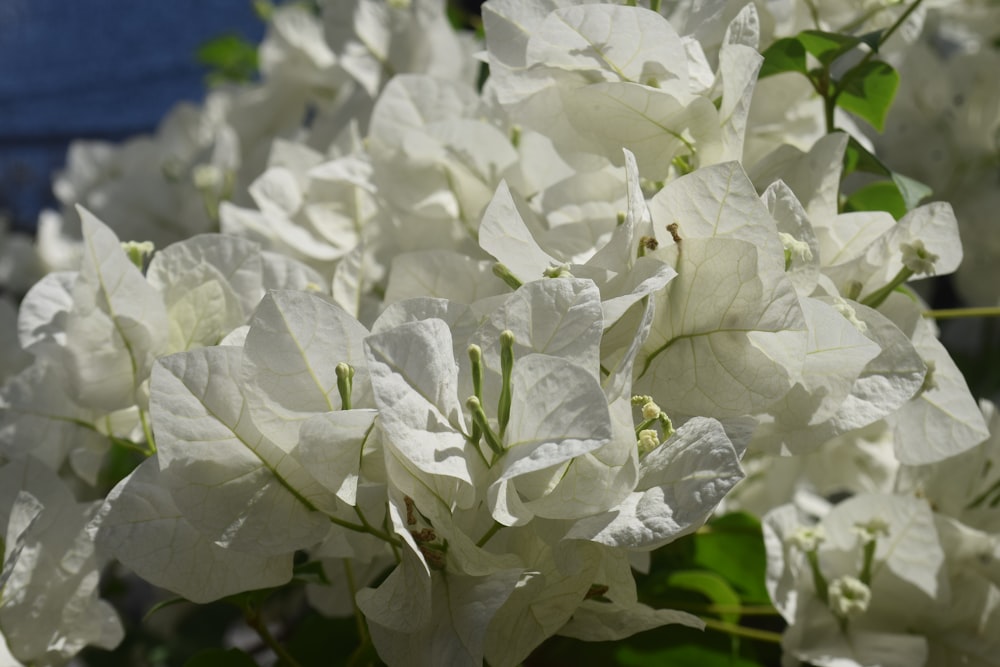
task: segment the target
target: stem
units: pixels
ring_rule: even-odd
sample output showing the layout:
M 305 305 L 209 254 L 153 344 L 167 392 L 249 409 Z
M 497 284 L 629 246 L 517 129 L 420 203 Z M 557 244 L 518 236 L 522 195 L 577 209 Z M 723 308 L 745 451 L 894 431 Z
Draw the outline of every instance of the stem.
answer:
M 352 567 L 349 559 L 344 559 L 343 562 L 345 572 L 345 576 L 349 589 L 352 607 L 355 618 L 360 643 L 364 645 L 371 642 L 365 618 L 357 604 L 355 597 L 357 589 Z
M 494 521 L 494 523 L 491 527 L 476 543 L 476 547 L 482 547 L 488 542 L 491 537 L 497 533 L 500 529 L 504 527 L 500 522 Z
M 700 618 L 705 624 L 706 629 L 714 630 L 738 637 L 744 637 L 777 644 L 781 644 L 782 635 L 774 632 L 756 629 L 724 622 L 709 618 Z
M 821 571 L 816 550 L 815 549 L 806 553 L 807 560 L 809 564 L 817 597 L 825 604 L 829 604 L 828 584 Z
M 863 552 L 863 558 L 862 569 L 859 575 L 859 580 L 867 586 L 871 587 L 872 568 L 874 560 L 874 556 L 876 547 L 876 540 L 870 540 L 864 543 Z
M 879 49 L 909 17 L 919 6 L 923 0 L 915 0 L 915 2 L 903 12 L 900 16 L 880 37 L 877 46 L 867 52 L 855 66 L 851 68 L 837 84 L 832 97 L 834 101 L 845 88 L 847 83 L 853 79 L 859 69 L 876 55 Z
M 936 319 L 952 319 L 982 317 L 1000 317 L 1000 307 L 973 307 L 971 308 L 960 308 L 933 310 L 928 310 L 923 312 L 924 317 Z
M 395 538 L 387 532 L 381 531 L 374 527 L 370 523 L 358 507 L 354 507 L 355 512 L 363 524 L 358 532 L 366 532 L 391 544 L 400 545 L 399 540 Z M 345 521 L 341 524 L 346 528 L 356 525 Z M 349 528 L 353 530 L 359 530 L 356 528 Z M 332 516 L 330 520 L 335 520 Z
M 701 614 L 705 613 L 710 614 L 737 614 L 743 616 L 781 616 L 780 612 L 771 605 L 749 605 L 745 606 L 739 605 L 701 604 L 695 603 L 667 602 L 663 606 L 684 611 Z
M 835 111 L 837 98 L 840 92 L 836 89 L 832 95 L 824 97 L 824 115 L 826 131 L 827 134 L 830 134 L 837 130 L 835 123 Z
M 874 309 L 881 305 L 896 288 L 902 285 L 915 274 L 912 270 L 904 266 L 889 283 L 870 294 L 861 301 L 862 304 Z
M 287 667 L 302 667 L 300 663 L 287 651 L 287 649 L 276 640 L 267 628 L 257 609 L 247 608 L 244 615 L 247 625 L 255 630 L 266 646 L 270 648 Z
M 510 288 L 515 290 L 521 287 L 522 285 L 521 281 L 513 275 L 507 267 L 500 263 L 496 263 L 492 268 L 492 273 L 506 283 Z
M 142 427 L 142 429 L 147 441 L 147 448 L 144 453 L 148 456 L 155 454 L 157 450 L 150 424 L 145 411 L 140 408 L 139 411 L 139 416 Z
M 879 39 L 878 46 L 880 47 L 885 44 L 892 35 L 909 17 L 919 6 L 924 0 L 916 0 L 881 36 Z

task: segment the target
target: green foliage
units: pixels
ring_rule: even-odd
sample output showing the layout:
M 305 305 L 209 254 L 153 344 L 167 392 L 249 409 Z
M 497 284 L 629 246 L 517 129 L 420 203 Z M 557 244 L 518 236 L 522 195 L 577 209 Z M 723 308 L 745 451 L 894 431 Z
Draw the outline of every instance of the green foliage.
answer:
M 739 613 L 731 610 L 740 606 L 740 597 L 733 589 L 726 580 L 717 573 L 705 570 L 685 570 L 670 573 L 665 581 L 669 588 L 681 589 L 698 593 L 706 598 L 714 605 L 725 609 L 719 612 L 720 619 L 729 623 L 736 623 L 739 619 Z
M 257 45 L 238 35 L 228 34 L 211 39 L 200 46 L 196 52 L 197 61 L 210 70 L 206 77 L 209 86 L 230 82 L 238 83 L 250 81 L 256 76 L 258 69 Z
M 897 220 L 907 212 L 906 204 L 901 195 L 899 189 L 893 181 L 876 181 L 857 190 L 846 199 L 842 208 L 844 212 L 867 211 L 886 211 L 893 215 Z
M 896 190 L 907 211 L 912 209 L 919 205 L 921 201 L 931 194 L 931 189 L 927 186 L 920 182 L 893 171 L 851 136 L 845 153 L 843 177 L 855 172 L 863 172 L 888 177 L 889 181 Z M 883 208 L 878 210 L 886 210 L 894 215 L 898 212 L 898 206 L 893 209 Z M 877 210 L 871 208 L 859 208 L 853 210 Z
M 694 543 L 693 563 L 720 575 L 740 594 L 741 602 L 747 604 L 770 604 L 765 584 L 766 556 L 761 525 L 758 519 L 746 513 L 733 513 L 715 519 L 708 524 L 708 529 L 697 534 Z
M 868 61 L 860 64 L 845 75 L 841 81 L 841 91 L 836 103 L 842 108 L 860 117 L 881 133 L 884 128 L 885 120 L 898 88 L 900 79 L 897 71 L 887 63 L 876 61 Z
M 852 36 L 813 30 L 802 31 L 796 38 L 802 44 L 806 51 L 816 57 L 823 66 L 828 66 L 841 56 L 851 51 L 861 43 L 860 39 Z
M 133 442 L 114 437 L 109 437 L 110 443 L 108 453 L 103 462 L 98 477 L 98 488 L 107 491 L 111 489 L 120 481 L 130 474 L 146 457 Z
M 807 71 L 805 46 L 796 38 L 792 37 L 780 39 L 775 42 L 763 52 L 764 60 L 758 76 L 761 79 L 784 72 L 794 71 L 805 75 Z

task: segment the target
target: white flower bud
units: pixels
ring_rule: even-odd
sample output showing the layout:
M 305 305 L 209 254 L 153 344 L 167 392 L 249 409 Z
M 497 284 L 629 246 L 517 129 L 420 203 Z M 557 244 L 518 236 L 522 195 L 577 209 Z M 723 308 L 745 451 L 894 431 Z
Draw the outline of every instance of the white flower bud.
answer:
M 788 538 L 788 543 L 792 546 L 804 552 L 811 552 L 817 549 L 820 544 L 825 541 L 825 532 L 822 526 L 801 526 L 793 533 Z
M 832 581 L 829 587 L 829 606 L 832 612 L 840 618 L 845 619 L 863 614 L 868 609 L 871 599 L 871 589 L 859 579 L 851 576 L 841 576 Z
M 638 445 L 639 455 L 642 456 L 657 448 L 660 444 L 659 435 L 655 429 L 646 429 L 639 432 Z
M 917 275 L 924 274 L 934 274 L 934 263 L 941 257 L 928 251 L 921 240 L 917 239 L 911 244 L 903 243 L 899 245 L 902 252 L 902 261 L 905 267 Z
M 644 420 L 654 419 L 658 418 L 661 412 L 662 412 L 659 406 L 653 401 L 649 401 L 642 406 L 642 415 Z

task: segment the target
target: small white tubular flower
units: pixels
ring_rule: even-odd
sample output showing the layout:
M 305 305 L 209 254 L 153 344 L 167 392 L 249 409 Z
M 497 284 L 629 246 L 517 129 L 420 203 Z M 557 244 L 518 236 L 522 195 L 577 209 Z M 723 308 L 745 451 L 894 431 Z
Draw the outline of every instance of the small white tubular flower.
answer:
M 659 435 L 655 429 L 645 429 L 640 432 L 638 438 L 638 445 L 639 455 L 643 456 L 660 446 Z
M 902 255 L 903 265 L 917 275 L 926 274 L 930 275 L 934 273 L 934 264 L 940 259 L 939 255 L 933 253 L 926 249 L 925 245 L 921 240 L 917 239 L 912 243 L 901 243 L 900 248 Z
M 145 263 L 155 250 L 155 245 L 150 241 L 128 241 L 121 243 L 121 247 L 130 260 L 137 268 L 142 269 Z
M 803 261 L 811 261 L 813 258 L 813 253 L 808 243 L 797 239 L 789 233 L 779 231 L 778 235 L 783 247 L 786 252 L 786 257 Z
M 889 525 L 885 520 L 875 517 L 866 522 L 859 522 L 854 525 L 854 530 L 862 540 L 864 542 L 870 542 L 876 540 L 880 537 L 887 537 L 889 534 Z
M 840 618 L 845 619 L 858 616 L 866 612 L 871 600 L 871 589 L 859 579 L 851 576 L 842 576 L 833 580 L 829 587 L 829 605 L 832 612 Z
M 788 537 L 788 543 L 794 547 L 806 553 L 811 552 L 817 549 L 819 545 L 825 541 L 826 537 L 824 527 L 818 526 L 801 526 Z
M 844 299 L 840 297 L 835 297 L 831 305 L 861 333 L 866 333 L 868 329 L 867 323 L 857 317 L 855 309 Z

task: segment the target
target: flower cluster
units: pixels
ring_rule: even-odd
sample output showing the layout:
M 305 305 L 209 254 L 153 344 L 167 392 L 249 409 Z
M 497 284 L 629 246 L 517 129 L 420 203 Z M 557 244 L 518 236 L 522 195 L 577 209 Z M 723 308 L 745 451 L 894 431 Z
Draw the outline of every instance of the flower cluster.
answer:
M 157 133 L 116 147 L 79 143 L 55 185 L 64 210 L 46 214 L 38 233 L 39 262 L 47 269 L 4 325 L 0 385 L 0 648 L 21 664 L 63 664 L 86 644 L 112 648 L 121 638 L 120 622 L 95 589 L 101 568 L 111 557 L 149 582 L 199 604 L 291 582 L 296 564 L 313 563 L 321 575 L 307 586 L 308 603 L 329 616 L 356 614 L 380 659 L 392 665 L 517 665 L 551 635 L 611 641 L 669 623 L 704 627 L 695 614 L 640 603 L 632 570 L 648 569 L 650 552 L 699 529 L 720 506 L 764 516 L 769 593 L 786 622 L 785 655 L 817 664 L 943 664 L 972 655 L 989 665 L 1000 581 L 995 480 L 996 435 L 944 347 L 910 282 L 955 271 L 964 255 L 952 206 L 910 198 L 913 183 L 882 166 L 847 111 L 870 118 L 845 84 L 837 114 L 816 83 L 803 94 L 794 66 L 775 73 L 772 56 L 793 41 L 833 72 L 816 36 L 882 30 L 885 54 L 906 53 L 926 15 L 895 3 L 785 3 L 676 3 L 676 7 L 491 0 L 482 7 L 485 44 L 452 30 L 438 1 L 361 1 L 273 6 L 257 84 L 215 90 L 201 107 L 176 108 Z M 892 177 L 900 212 L 843 206 L 842 175 L 865 157 Z M 109 462 L 134 456 L 131 472 L 109 478 Z M 490 74 L 476 87 L 480 62 Z

